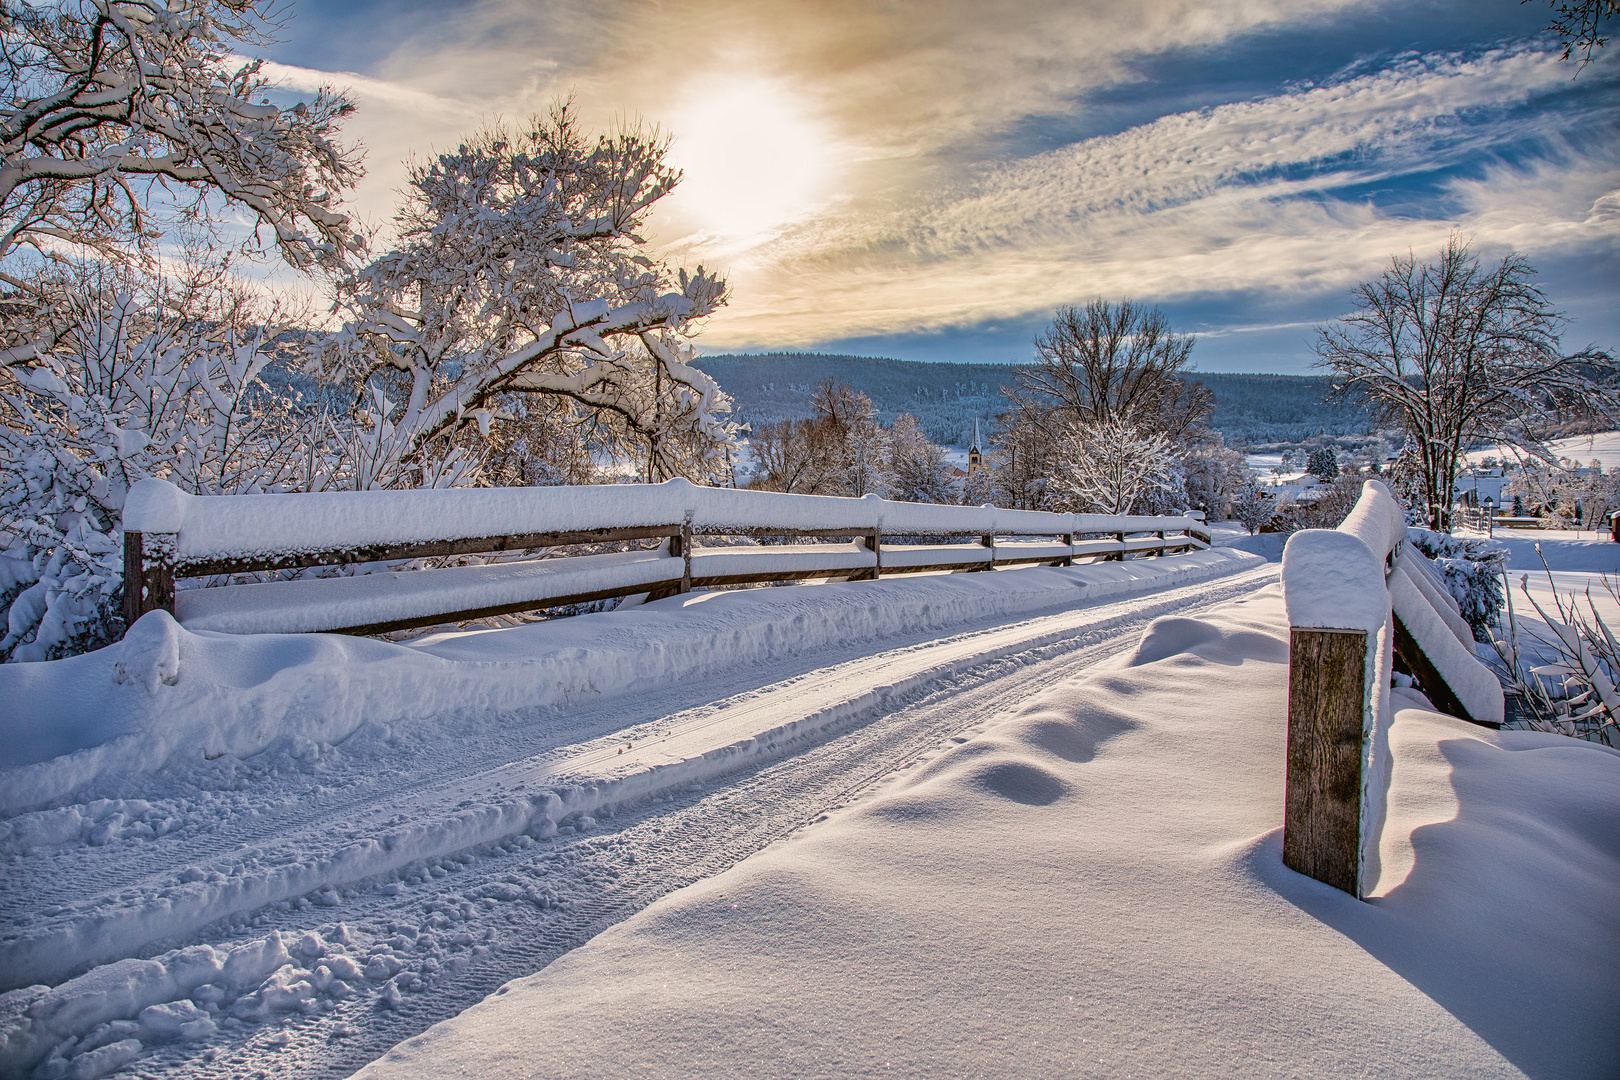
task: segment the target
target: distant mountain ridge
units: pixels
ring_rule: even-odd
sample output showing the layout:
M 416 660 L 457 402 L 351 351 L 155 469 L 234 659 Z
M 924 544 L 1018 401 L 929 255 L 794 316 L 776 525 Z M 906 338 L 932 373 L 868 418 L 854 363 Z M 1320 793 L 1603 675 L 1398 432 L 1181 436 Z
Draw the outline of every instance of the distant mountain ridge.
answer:
M 735 401 L 737 418 L 754 425 L 810 415 L 810 397 L 817 385 L 829 377 L 868 393 L 886 424 L 901 412 L 914 414 L 930 438 L 945 445 L 964 446 L 970 441 L 975 416 L 985 425 L 1008 407 L 1002 388 L 1012 385 L 1017 365 L 920 362 L 883 358 L 786 352 L 759 354 L 716 354 L 698 358 L 693 365 L 711 375 Z M 1217 408 L 1211 424 L 1231 441 L 1258 443 L 1302 440 L 1323 431 L 1333 436 L 1365 433 L 1369 417 L 1364 409 L 1325 401 L 1332 382 L 1329 376 L 1195 373 L 1191 377 L 1206 384 L 1217 396 Z

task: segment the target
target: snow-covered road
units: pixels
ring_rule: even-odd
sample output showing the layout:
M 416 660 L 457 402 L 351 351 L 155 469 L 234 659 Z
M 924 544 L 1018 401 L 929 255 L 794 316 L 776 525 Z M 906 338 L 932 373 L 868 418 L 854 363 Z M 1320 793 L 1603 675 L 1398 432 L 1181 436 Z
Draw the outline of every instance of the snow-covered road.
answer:
M 369 724 L 336 747 L 293 737 L 254 757 L 184 762 L 106 787 L 109 798 L 22 815 L 0 841 L 8 883 L 0 899 L 0 969 L 9 985 L 58 984 L 93 963 L 101 965 L 59 988 L 5 996 L 0 1074 L 66 1043 L 78 1071 L 109 1070 L 139 1054 L 145 1073 L 341 1075 L 586 940 L 671 890 L 717 873 L 850 799 L 865 787 L 1104 657 L 1131 646 L 1153 617 L 1191 612 L 1252 591 L 1275 579 L 1272 565 L 1217 580 L 1105 604 L 885 639 L 880 652 L 857 642 L 579 707 L 459 723 L 453 729 Z M 33 1019 L 21 1029 L 11 1024 L 24 1008 Z

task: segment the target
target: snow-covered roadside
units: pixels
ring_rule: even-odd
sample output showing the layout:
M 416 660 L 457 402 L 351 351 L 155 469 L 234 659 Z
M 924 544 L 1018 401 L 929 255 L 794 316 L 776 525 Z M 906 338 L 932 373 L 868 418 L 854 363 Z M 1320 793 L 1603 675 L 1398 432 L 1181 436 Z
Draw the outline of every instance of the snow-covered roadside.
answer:
M 843 642 L 880 640 L 888 635 L 954 626 L 978 619 L 1096 603 L 1213 579 L 1257 565 L 1254 555 L 1213 550 L 1169 558 L 803 587 L 689 594 L 637 608 L 494 631 L 429 636 L 407 644 L 332 635 L 244 636 L 187 632 L 158 612 L 145 617 L 118 646 L 62 661 L 0 666 L 0 699 L 8 703 L 0 724 L 0 809 L 15 810 L 47 803 L 100 776 L 148 772 L 179 756 L 250 756 L 282 738 L 338 743 L 367 722 L 391 725 L 471 710 L 492 713 L 611 697 Z
M 1034 1075 L 1321 1076 L 1364 1075 L 1593 1077 L 1614 1075 L 1620 1037 L 1606 1014 L 1620 987 L 1620 753 L 1553 735 L 1486 731 L 1434 713 L 1419 696 L 1397 691 L 1391 788 L 1378 896 L 1366 904 L 1282 868 L 1280 848 L 1287 645 L 1280 595 L 1270 590 L 1197 619 L 1160 619 L 1132 655 L 986 722 L 979 734 L 892 781 L 888 790 L 715 878 L 677 893 L 368 1067 L 362 1076 L 673 1075 Z

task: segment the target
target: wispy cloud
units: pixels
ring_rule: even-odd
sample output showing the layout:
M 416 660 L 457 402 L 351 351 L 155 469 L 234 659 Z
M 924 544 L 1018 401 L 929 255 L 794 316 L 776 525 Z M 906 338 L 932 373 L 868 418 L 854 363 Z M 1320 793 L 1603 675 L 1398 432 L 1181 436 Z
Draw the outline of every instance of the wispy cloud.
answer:
M 1377 268 L 1394 251 L 1435 247 L 1454 226 L 1472 231 L 1485 246 L 1512 244 L 1531 251 L 1611 244 L 1620 234 L 1613 193 L 1620 182 L 1611 150 L 1577 151 L 1559 129 L 1576 119 L 1521 108 L 1529 101 L 1567 86 L 1568 74 L 1547 51 L 1518 47 L 1476 56 L 1407 58 L 1380 70 L 1252 101 L 1177 115 L 1025 160 L 985 169 L 972 183 L 937 189 L 907 206 L 875 212 L 869 207 L 804 224 L 755 256 L 738 278 L 738 301 L 710 330 L 711 345 L 804 344 L 829 337 L 896 333 L 1023 314 L 1097 294 L 1163 298 L 1233 290 L 1317 291 L 1341 287 Z M 1479 176 L 1440 182 L 1459 212 L 1426 219 L 1388 215 L 1366 200 L 1338 197 L 1346 189 L 1466 163 L 1479 162 Z M 1535 143 L 1532 166 L 1509 166 L 1497 153 Z

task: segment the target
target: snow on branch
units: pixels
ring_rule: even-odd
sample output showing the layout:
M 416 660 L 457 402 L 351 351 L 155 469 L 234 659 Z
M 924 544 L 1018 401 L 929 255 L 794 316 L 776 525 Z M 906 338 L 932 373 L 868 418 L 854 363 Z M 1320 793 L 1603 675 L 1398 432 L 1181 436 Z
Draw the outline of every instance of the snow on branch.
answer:
M 353 110 L 352 101 L 328 89 L 286 111 L 270 105 L 260 63 L 235 56 L 236 46 L 263 44 L 275 25 L 270 0 L 203 0 L 179 5 L 146 0 L 39 3 L 0 0 L 0 43 L 9 77 L 0 105 L 0 259 L 22 246 L 46 251 L 63 242 L 117 258 L 120 246 L 150 238 L 150 182 L 161 182 L 167 199 L 178 189 L 190 191 L 199 202 L 218 195 L 247 209 L 292 266 L 303 268 L 336 264 L 359 246 L 357 235 L 333 201 L 361 175 L 358 154 L 337 141 L 337 124 Z
M 406 198 L 398 216 L 400 243 L 342 281 L 339 300 L 348 322 L 323 352 L 322 365 L 360 384 L 379 383 L 397 405 L 387 419 L 418 454 L 508 393 L 539 393 L 572 400 L 589 412 L 614 415 L 644 451 L 649 479 L 714 470 L 717 449 L 731 440 L 734 428 L 723 419 L 731 405 L 713 381 L 688 363 L 692 352 L 681 341 L 695 323 L 725 302 L 725 281 L 701 268 L 672 272 L 643 253 L 644 240 L 637 232 L 652 204 L 671 190 L 680 176 L 665 164 L 667 141 L 633 129 L 589 139 L 566 103 L 517 131 L 498 126 L 411 170 Z

